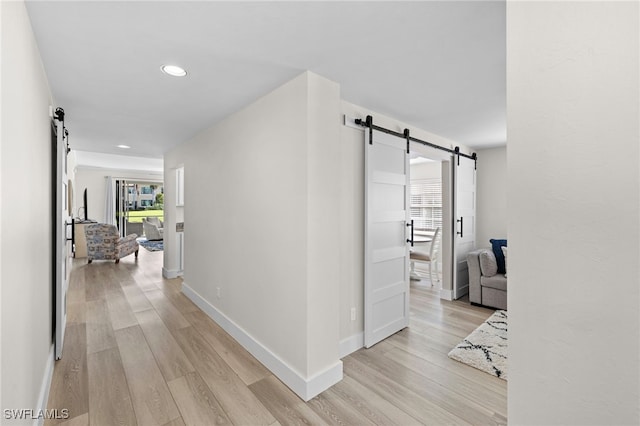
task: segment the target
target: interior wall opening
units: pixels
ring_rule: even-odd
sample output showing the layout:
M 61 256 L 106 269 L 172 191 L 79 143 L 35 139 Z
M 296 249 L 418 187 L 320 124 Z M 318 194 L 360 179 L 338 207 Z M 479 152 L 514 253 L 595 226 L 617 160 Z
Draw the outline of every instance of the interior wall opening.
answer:
M 442 294 L 451 288 L 451 274 L 447 272 L 452 260 L 449 252 L 445 251 L 444 247 L 451 247 L 451 230 L 449 224 L 451 220 L 451 204 L 449 171 L 450 156 L 439 152 L 434 149 L 415 143 L 410 144 L 410 215 L 414 225 L 414 243 L 411 249 L 410 262 L 411 267 L 410 276 L 410 284 L 417 287 L 430 288 Z
M 116 224 L 122 236 L 134 233 L 140 236 L 144 236 L 149 240 L 155 240 L 162 239 L 162 232 L 164 220 L 164 186 L 162 181 L 115 179 L 115 186 L 116 194 L 115 198 Z M 149 222 L 147 227 L 145 222 Z

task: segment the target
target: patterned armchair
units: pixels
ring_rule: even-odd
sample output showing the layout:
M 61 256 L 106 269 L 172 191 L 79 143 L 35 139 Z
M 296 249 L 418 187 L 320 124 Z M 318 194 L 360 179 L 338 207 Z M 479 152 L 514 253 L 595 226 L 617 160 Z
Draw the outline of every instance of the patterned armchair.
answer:
M 118 230 L 114 225 L 104 224 L 91 224 L 84 226 L 87 244 L 87 251 L 88 263 L 91 263 L 94 259 L 99 260 L 115 260 L 115 263 L 119 263 L 120 258 L 124 257 L 135 252 L 135 257 L 138 258 L 139 245 L 136 240 L 137 234 L 130 234 L 123 238 L 119 236 Z

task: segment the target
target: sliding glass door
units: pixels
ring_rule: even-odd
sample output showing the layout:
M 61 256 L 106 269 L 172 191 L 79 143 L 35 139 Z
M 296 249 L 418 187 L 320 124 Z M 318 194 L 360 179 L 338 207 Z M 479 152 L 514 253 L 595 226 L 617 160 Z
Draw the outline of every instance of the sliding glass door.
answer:
M 125 236 L 129 234 L 134 233 L 140 236 L 144 236 L 143 219 L 150 218 L 157 218 L 160 223 L 164 223 L 164 189 L 163 182 L 123 180 L 125 179 L 116 179 L 116 222 L 121 236 Z

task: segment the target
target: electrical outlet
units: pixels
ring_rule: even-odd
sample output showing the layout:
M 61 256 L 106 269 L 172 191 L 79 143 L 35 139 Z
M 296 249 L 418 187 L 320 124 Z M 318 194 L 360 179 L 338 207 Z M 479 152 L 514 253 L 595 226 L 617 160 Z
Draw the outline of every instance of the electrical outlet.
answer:
M 217 287 L 217 298 L 220 299 L 221 297 L 221 288 L 219 287 Z
M 351 321 L 355 321 L 356 319 L 356 309 L 357 308 L 353 307 L 351 309 Z

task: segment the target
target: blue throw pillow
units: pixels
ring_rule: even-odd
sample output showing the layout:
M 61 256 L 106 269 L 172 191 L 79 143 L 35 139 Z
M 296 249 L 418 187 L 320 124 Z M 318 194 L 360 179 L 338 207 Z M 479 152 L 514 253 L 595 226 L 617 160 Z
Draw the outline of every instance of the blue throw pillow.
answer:
M 503 246 L 507 246 L 507 239 L 489 239 L 492 246 L 492 249 L 496 258 L 497 263 L 498 267 L 498 273 L 502 273 L 502 274 L 506 273 L 505 259 L 501 247 Z

